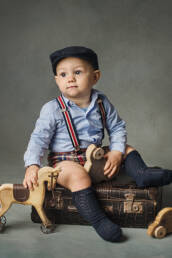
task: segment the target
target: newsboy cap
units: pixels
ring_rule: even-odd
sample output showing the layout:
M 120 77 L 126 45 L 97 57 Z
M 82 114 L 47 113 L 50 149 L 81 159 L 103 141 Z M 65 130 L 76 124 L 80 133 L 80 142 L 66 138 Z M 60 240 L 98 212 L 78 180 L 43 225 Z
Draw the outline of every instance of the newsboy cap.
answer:
M 98 62 L 98 58 L 96 53 L 92 50 L 88 48 L 81 46 L 71 46 L 69 47 L 68 47 L 58 50 L 54 52 L 50 55 L 50 59 L 51 61 L 54 74 L 55 76 L 56 74 L 56 67 L 59 62 L 63 59 L 69 57 L 77 57 L 85 60 L 89 62 L 95 70 L 99 69 Z

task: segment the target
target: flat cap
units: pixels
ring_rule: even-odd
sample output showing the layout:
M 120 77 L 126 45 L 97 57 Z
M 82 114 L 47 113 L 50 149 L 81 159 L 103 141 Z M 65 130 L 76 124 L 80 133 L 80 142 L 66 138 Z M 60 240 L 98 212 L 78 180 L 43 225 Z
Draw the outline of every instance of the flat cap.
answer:
M 56 67 L 59 62 L 63 59 L 69 57 L 77 57 L 85 60 L 89 62 L 95 70 L 99 69 L 98 60 L 97 54 L 91 49 L 81 46 L 72 46 L 68 47 L 58 50 L 54 52 L 50 55 L 50 58 L 52 65 L 54 75 L 56 75 Z

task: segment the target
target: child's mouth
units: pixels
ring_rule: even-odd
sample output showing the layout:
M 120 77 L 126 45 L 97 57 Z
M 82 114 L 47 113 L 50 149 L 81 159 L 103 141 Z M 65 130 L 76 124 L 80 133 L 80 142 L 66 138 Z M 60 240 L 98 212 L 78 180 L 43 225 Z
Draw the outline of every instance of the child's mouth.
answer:
M 79 86 L 68 86 L 67 89 L 73 88 L 77 88 Z

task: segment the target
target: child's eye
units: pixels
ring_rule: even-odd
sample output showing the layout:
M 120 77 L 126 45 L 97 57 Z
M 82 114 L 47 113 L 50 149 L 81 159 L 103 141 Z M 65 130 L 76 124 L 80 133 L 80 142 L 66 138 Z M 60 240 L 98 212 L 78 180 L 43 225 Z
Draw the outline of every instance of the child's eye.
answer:
M 75 71 L 75 74 L 79 75 L 81 72 L 82 71 L 79 70 Z
M 65 74 L 67 73 L 63 72 L 59 74 L 61 75 L 59 76 L 65 77 L 67 75 Z

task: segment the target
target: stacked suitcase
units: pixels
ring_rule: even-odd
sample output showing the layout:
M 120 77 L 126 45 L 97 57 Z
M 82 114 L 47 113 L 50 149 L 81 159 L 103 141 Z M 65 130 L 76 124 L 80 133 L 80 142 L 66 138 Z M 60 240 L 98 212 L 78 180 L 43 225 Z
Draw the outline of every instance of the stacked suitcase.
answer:
M 99 200 L 100 204 L 110 219 L 119 225 L 123 227 L 131 227 L 146 228 L 154 219 L 161 207 L 162 193 L 162 188 L 160 187 L 139 188 L 133 183 L 117 185 L 114 179 L 114 181 L 105 182 L 93 185 L 96 191 L 97 199 Z M 80 216 L 72 202 L 72 196 L 70 191 L 66 189 L 59 185 L 52 191 L 47 191 L 44 203 L 44 209 L 48 218 L 53 222 L 57 224 L 75 224 L 88 225 L 88 223 Z M 41 221 L 34 207 L 32 207 L 31 217 L 32 221 L 36 223 L 40 223 Z

